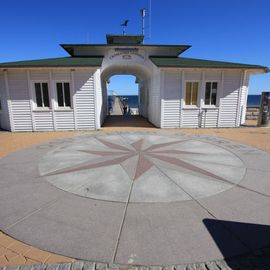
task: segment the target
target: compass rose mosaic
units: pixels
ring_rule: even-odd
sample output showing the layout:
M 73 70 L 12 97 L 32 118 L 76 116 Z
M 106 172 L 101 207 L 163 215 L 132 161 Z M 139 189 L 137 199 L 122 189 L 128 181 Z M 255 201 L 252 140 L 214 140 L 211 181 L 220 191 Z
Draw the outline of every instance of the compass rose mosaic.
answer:
M 245 166 L 237 156 L 218 146 L 198 140 L 177 136 L 177 137 L 161 135 L 137 134 L 124 133 L 115 135 L 105 135 L 98 137 L 81 137 L 79 142 L 72 142 L 49 153 L 43 158 L 39 165 L 40 175 L 52 184 L 61 189 L 82 196 L 95 199 L 122 202 L 168 202 L 198 199 L 216 194 L 232 188 L 236 184 L 241 181 L 245 173 Z

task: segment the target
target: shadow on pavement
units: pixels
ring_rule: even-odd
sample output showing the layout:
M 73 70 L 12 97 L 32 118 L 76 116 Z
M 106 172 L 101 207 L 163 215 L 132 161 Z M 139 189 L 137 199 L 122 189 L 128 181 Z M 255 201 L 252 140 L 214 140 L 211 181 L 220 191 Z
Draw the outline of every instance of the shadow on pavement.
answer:
M 222 254 L 225 260 L 226 265 L 233 269 L 246 269 L 250 267 L 254 270 L 254 267 L 269 267 L 270 270 L 270 225 L 266 225 L 247 223 L 238 222 L 222 220 L 210 219 L 204 219 L 203 222 Z M 248 251 L 246 254 L 242 254 L 241 250 L 235 252 L 235 256 L 232 256 L 232 251 L 233 244 L 228 241 L 224 241 L 221 228 L 225 229 L 231 234 L 236 241 L 241 243 Z
M 114 115 L 110 116 L 107 116 L 107 117 L 104 122 L 103 127 L 139 127 L 150 128 L 154 128 L 154 126 L 145 118 L 141 116 L 135 115 Z

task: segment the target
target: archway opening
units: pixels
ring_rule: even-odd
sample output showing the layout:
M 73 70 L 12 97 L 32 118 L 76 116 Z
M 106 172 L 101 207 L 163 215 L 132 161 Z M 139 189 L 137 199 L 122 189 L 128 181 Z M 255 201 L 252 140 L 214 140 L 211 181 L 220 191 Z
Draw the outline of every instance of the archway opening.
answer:
M 140 80 L 139 78 L 132 74 L 114 74 L 106 81 L 107 99 L 107 113 L 106 118 L 103 125 L 105 127 L 153 127 L 147 119 L 148 107 L 148 97 L 147 80 L 145 81 Z
M 107 82 L 107 86 L 108 108 L 108 115 L 112 116 L 113 115 L 117 115 L 130 116 L 139 115 L 139 91 L 138 82 L 135 75 L 113 75 Z
M 101 73 L 101 81 L 103 97 L 102 108 L 102 113 L 104 121 L 102 121 L 104 127 L 154 127 L 148 120 L 149 112 L 149 92 L 151 88 L 152 80 L 152 74 L 144 67 L 135 64 L 131 66 L 117 65 L 110 66 L 104 69 Z

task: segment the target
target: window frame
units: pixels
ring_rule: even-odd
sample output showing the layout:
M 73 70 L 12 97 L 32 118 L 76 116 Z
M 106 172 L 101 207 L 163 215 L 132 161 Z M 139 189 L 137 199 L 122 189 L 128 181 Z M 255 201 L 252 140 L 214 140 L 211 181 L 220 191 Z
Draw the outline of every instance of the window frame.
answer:
M 184 91 L 183 100 L 184 106 L 182 107 L 187 108 L 193 108 L 198 109 L 200 106 L 200 94 L 201 82 L 202 81 L 194 79 L 196 80 L 185 80 L 184 87 Z M 188 82 L 192 83 L 192 84 L 194 83 L 198 83 L 198 87 L 197 100 L 196 105 L 192 104 L 186 104 L 186 93 L 187 87 L 186 87 Z
M 59 110 L 72 110 L 73 108 L 73 103 L 71 87 L 71 81 L 69 80 L 54 80 L 54 92 L 56 108 L 54 109 Z M 63 96 L 64 106 L 59 106 L 58 99 L 57 87 L 57 83 L 62 83 L 62 90 Z M 70 102 L 70 106 L 65 106 L 66 101 L 65 103 L 64 87 L 64 83 L 69 83 L 69 90 Z
M 203 103 L 203 107 L 206 108 L 215 108 L 219 107 L 219 99 L 220 85 L 220 81 L 218 80 L 205 80 L 204 83 L 204 88 Z M 217 87 L 216 100 L 216 104 L 205 104 L 206 87 L 206 84 L 210 82 L 212 87 L 212 83 L 213 83 L 217 83 Z M 210 102 L 211 100 L 212 92 L 212 88 L 211 88 L 210 97 Z
M 36 111 L 50 111 L 52 107 L 52 103 L 50 89 L 50 85 L 49 80 L 32 80 L 31 83 L 33 98 L 32 100 L 33 104 L 33 109 Z M 37 83 L 41 83 L 39 84 L 46 83 L 47 83 L 48 87 L 48 93 L 49 107 L 44 107 L 46 106 L 40 107 L 37 104 L 37 99 L 35 85 Z M 41 88 L 42 90 L 42 87 Z

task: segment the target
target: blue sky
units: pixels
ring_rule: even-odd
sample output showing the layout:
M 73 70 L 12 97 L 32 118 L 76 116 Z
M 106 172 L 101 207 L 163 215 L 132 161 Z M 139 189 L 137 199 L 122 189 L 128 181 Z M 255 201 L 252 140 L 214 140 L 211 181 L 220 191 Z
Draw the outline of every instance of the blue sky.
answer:
M 256 64 L 270 66 L 270 33 L 269 28 L 270 20 L 269 16 L 270 0 L 191 0 L 187 1 L 179 0 L 152 0 L 151 37 L 146 39 L 147 44 L 189 44 L 193 47 L 182 55 L 188 57 Z M 131 20 L 126 33 L 135 34 L 140 32 L 140 19 L 139 10 L 143 7 L 149 8 L 149 0 L 75 0 L 10 0 L 1 2 L 0 55 L 0 62 L 67 56 L 65 52 L 57 45 L 61 43 L 104 43 L 106 33 L 121 33 L 120 23 L 125 19 Z M 118 89 L 119 94 L 133 94 L 136 90 L 133 77 L 121 77 L 122 79 L 111 78 L 110 89 Z M 250 83 L 250 93 L 255 94 L 266 90 L 270 91 L 270 74 L 253 76 Z

